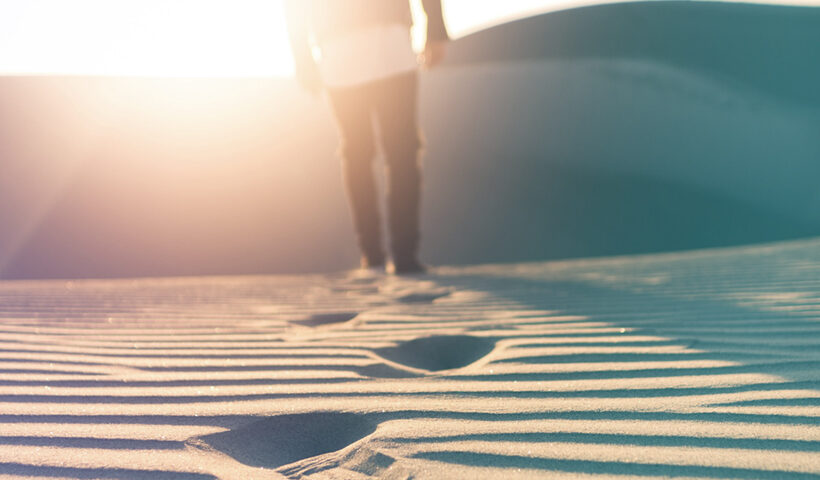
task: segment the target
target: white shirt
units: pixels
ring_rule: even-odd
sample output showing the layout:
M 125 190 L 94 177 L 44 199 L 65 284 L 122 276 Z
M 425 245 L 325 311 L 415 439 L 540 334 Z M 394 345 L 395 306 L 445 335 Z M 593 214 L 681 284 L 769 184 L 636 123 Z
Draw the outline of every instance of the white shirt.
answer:
M 334 38 L 319 45 L 321 55 L 319 66 L 324 84 L 329 87 L 350 87 L 386 78 L 395 75 L 412 71 L 418 67 L 416 55 L 412 48 L 412 42 L 408 28 L 397 24 L 389 24 L 370 27 Z

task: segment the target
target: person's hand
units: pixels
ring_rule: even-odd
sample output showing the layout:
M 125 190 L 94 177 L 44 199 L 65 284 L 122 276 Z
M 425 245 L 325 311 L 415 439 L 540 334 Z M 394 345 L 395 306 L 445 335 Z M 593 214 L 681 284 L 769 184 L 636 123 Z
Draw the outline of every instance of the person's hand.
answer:
M 420 62 L 425 69 L 429 69 L 434 67 L 442 62 L 446 55 L 447 45 L 447 41 L 436 41 L 432 42 L 427 42 L 427 43 L 421 55 Z
M 315 64 L 309 64 L 307 65 L 296 66 L 296 70 L 295 73 L 296 79 L 300 86 L 308 92 L 314 95 L 319 95 L 323 88 L 323 84 L 320 73 Z

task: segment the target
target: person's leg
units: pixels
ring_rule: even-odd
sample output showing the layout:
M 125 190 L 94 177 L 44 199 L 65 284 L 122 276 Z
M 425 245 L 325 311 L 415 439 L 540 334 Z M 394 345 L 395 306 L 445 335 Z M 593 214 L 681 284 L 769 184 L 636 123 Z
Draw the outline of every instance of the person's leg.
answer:
M 329 90 L 329 97 L 339 128 L 341 139 L 340 153 L 342 158 L 344 179 L 358 242 L 362 256 L 362 267 L 382 267 L 386 261 L 382 242 L 380 219 L 373 168 L 373 159 L 375 155 L 375 149 L 372 118 L 371 95 L 365 86 Z
M 397 273 L 409 273 L 422 271 L 423 267 L 418 260 L 418 255 L 420 236 L 420 213 L 421 179 L 420 153 L 422 144 L 417 118 L 417 97 L 418 79 L 416 71 L 380 81 L 374 99 L 374 105 L 381 130 L 381 134 L 387 167 L 387 186 L 389 222 L 393 260 Z

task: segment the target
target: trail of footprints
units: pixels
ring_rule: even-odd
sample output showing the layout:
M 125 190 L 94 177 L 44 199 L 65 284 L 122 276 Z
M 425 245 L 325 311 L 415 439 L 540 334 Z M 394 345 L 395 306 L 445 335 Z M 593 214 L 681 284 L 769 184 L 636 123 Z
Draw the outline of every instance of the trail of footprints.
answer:
M 377 422 L 372 416 L 343 412 L 318 412 L 302 414 L 284 415 L 258 420 L 228 431 L 190 439 L 185 443 L 191 447 L 216 449 L 247 465 L 276 469 L 291 464 L 280 472 L 295 478 L 339 465 L 339 461 L 312 465 L 299 463 L 304 460 L 342 450 L 376 431 Z M 470 365 L 489 354 L 495 347 L 495 339 L 465 335 L 431 335 L 398 342 L 392 346 L 373 349 L 377 358 L 385 361 L 387 368 L 377 366 L 357 371 L 373 377 L 396 378 L 395 372 L 391 367 L 405 368 L 419 374 L 458 369 Z M 345 461 L 346 468 L 370 475 L 376 475 L 392 465 L 395 459 L 381 453 L 369 451 L 365 448 L 357 451 Z M 297 325 L 308 327 L 338 326 L 349 323 L 361 314 L 357 310 L 314 314 L 291 322 Z M 436 289 L 432 291 L 415 291 L 405 288 L 392 300 L 397 303 L 415 305 L 430 304 L 451 294 L 449 289 Z M 334 287 L 332 291 L 349 294 L 370 295 L 379 292 L 375 278 L 359 278 L 348 280 L 350 285 Z
M 218 450 L 247 465 L 274 469 L 289 465 L 280 472 L 294 478 L 316 473 L 343 463 L 347 469 L 373 476 L 390 467 L 395 462 L 392 457 L 362 447 L 344 456 L 344 461 L 304 463 L 304 460 L 343 450 L 375 432 L 379 422 L 371 416 L 346 412 L 324 412 L 284 415 L 257 420 L 232 430 L 190 439 L 185 443 L 190 447 Z M 462 368 L 474 363 L 489 354 L 495 347 L 495 339 L 468 335 L 431 335 L 398 342 L 392 346 L 373 349 L 374 354 L 386 364 L 360 368 L 358 372 L 374 378 L 401 378 L 395 368 L 409 370 L 418 375 Z M 346 326 L 357 327 L 351 323 L 361 314 L 355 311 L 312 314 L 290 323 L 306 327 Z M 403 289 L 391 299 L 396 303 L 416 305 L 429 304 L 451 295 L 451 290 L 439 288 L 432 291 Z M 378 294 L 377 278 L 356 278 L 348 281 L 350 285 L 333 287 L 331 291 L 349 294 L 367 295 Z
M 384 360 L 391 366 L 405 367 L 413 371 L 432 372 L 462 368 L 475 362 L 489 354 L 495 347 L 495 339 L 466 335 L 430 335 L 399 342 L 392 346 L 373 349 L 377 357 Z M 321 327 L 333 325 L 347 324 L 360 316 L 360 312 L 350 311 L 313 314 L 303 319 L 290 321 L 295 324 L 308 327 Z M 393 300 L 400 304 L 429 304 L 451 295 L 451 289 L 442 288 L 414 291 L 405 287 Z M 347 293 L 353 292 L 362 293 L 361 285 L 371 286 L 378 281 L 376 277 L 356 278 L 348 280 L 354 288 L 334 287 L 335 291 Z M 352 327 L 362 326 L 362 322 L 356 322 Z M 372 371 L 376 377 L 382 376 Z M 372 293 L 369 288 L 365 293 Z M 378 287 L 371 287 L 377 291 Z

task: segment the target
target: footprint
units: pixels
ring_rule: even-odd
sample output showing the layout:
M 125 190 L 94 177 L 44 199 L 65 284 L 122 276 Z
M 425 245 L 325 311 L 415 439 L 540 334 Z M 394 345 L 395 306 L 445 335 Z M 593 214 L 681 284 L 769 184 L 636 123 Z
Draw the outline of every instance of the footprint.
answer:
M 378 425 L 363 415 L 343 412 L 312 412 L 314 413 L 283 415 L 259 420 L 232 430 L 190 439 L 187 443 L 193 447 L 217 450 L 246 465 L 273 469 L 309 458 L 340 450 L 373 433 Z
M 409 304 L 420 303 L 431 303 L 437 299 L 450 295 L 450 291 L 439 291 L 437 292 L 420 292 L 407 294 L 396 298 L 398 302 Z
M 293 320 L 292 323 L 293 323 L 305 326 L 314 327 L 331 324 L 347 322 L 360 314 L 357 312 L 340 312 L 336 313 L 328 313 L 311 315 L 304 319 L 300 320 Z
M 347 283 L 351 285 L 370 285 L 376 283 L 379 277 L 371 276 L 363 276 L 361 277 L 354 277 L 347 279 Z
M 432 336 L 419 338 L 402 343 L 394 347 L 388 347 L 374 350 L 378 355 L 387 360 L 413 368 L 427 370 L 432 372 L 460 368 L 473 363 L 490 353 L 495 347 L 495 339 L 465 335 L 454 335 L 450 336 Z

